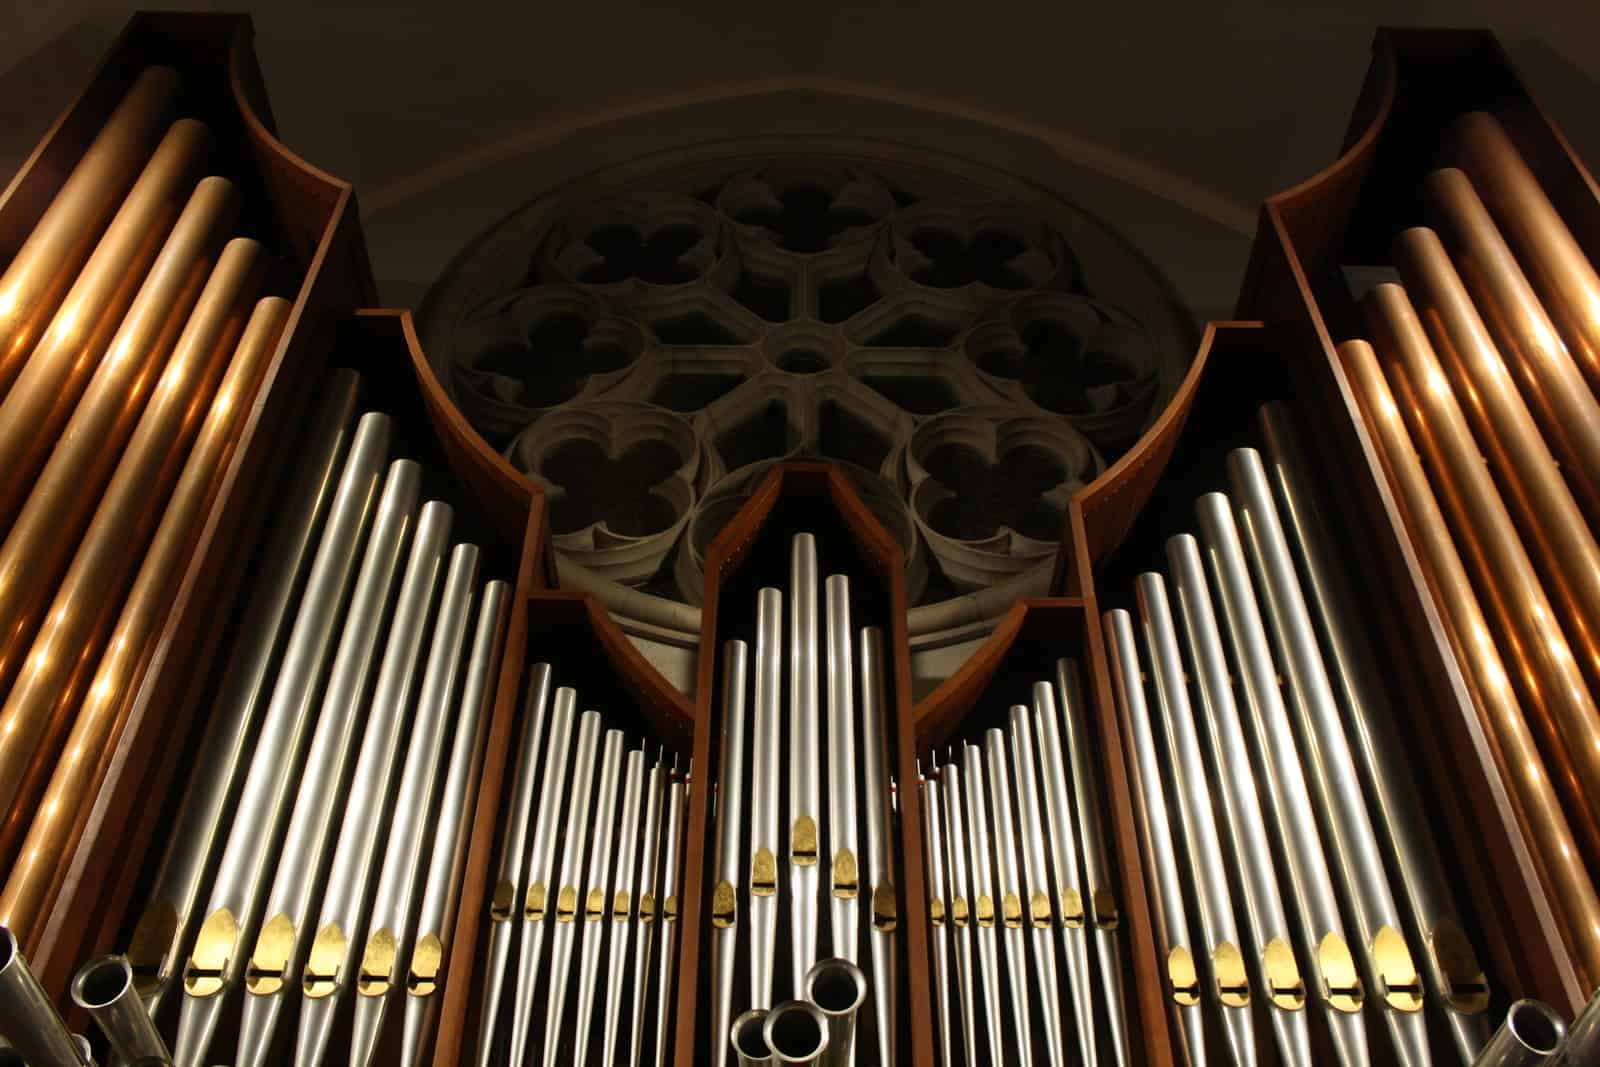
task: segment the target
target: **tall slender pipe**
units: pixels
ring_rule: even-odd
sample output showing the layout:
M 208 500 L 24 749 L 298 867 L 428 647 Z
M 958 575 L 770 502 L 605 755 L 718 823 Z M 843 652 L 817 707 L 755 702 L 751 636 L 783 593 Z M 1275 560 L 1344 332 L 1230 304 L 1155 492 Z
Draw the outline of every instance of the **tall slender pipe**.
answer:
M 897 935 L 899 906 L 893 875 L 892 825 L 887 680 L 891 668 L 885 657 L 881 628 L 869 626 L 860 630 L 858 668 L 860 696 L 863 783 L 865 795 L 867 875 L 871 906 L 869 941 L 874 988 L 873 1005 L 880 1064 L 897 1064 L 898 1012 L 898 972 Z
M 712 893 L 711 921 L 713 926 L 711 952 L 714 997 L 712 1034 L 728 1032 L 733 1014 L 733 990 L 737 948 L 739 888 L 743 869 L 741 824 L 744 802 L 747 665 L 748 651 L 745 642 L 732 640 L 725 643 L 722 676 L 722 741 L 716 788 L 717 825 L 715 870 L 718 878 Z M 720 1043 L 714 1053 L 718 1067 L 726 1063 L 728 1048 Z
M 1168 1012 L 1181 1036 L 1191 1067 L 1203 1067 L 1208 1062 L 1202 1009 L 1204 992 L 1192 942 L 1182 875 L 1168 817 L 1166 789 L 1143 683 L 1144 674 L 1138 656 L 1131 615 L 1120 609 L 1107 612 L 1102 618 L 1113 688 L 1137 766 L 1144 811 L 1141 844 L 1158 889 L 1165 937 L 1167 977 L 1171 1002 Z
M 1322 516 L 1312 474 L 1290 413 L 1280 402 L 1261 408 L 1259 418 L 1267 450 L 1267 473 L 1306 588 L 1331 677 L 1339 696 L 1352 748 L 1386 855 L 1399 875 L 1400 900 L 1409 916 L 1429 992 L 1446 1008 L 1446 1018 L 1462 1061 L 1471 1062 L 1487 1038 L 1486 1013 L 1490 994 L 1482 966 L 1458 916 L 1458 908 L 1402 746 L 1394 727 L 1395 714 L 1379 675 L 1365 629 L 1348 596 L 1344 565 Z
M 92 676 L 78 703 L 70 734 L 55 764 L 0 899 L 0 922 L 16 928 L 35 928 L 55 899 L 65 874 L 65 859 L 77 845 L 109 761 L 107 754 L 122 733 L 130 694 L 138 680 L 145 655 L 176 596 L 184 565 L 206 514 L 217 481 L 228 460 L 289 310 L 286 302 L 272 297 L 258 305 L 185 457 L 182 439 L 173 443 L 166 463 L 183 465 Z M 35 792 L 25 784 L 23 794 Z
M 368 811 L 386 800 L 386 776 L 372 765 L 385 738 L 398 736 L 407 704 L 393 699 L 398 665 L 413 661 L 450 528 L 451 510 L 439 503 L 422 508 L 394 618 L 379 688 L 367 689 L 404 543 L 410 535 L 423 469 L 404 458 L 392 465 L 346 621 L 312 740 L 272 885 L 267 891 L 265 916 L 245 973 L 245 1007 L 238 1031 L 237 1061 L 248 1067 L 273 1061 L 277 1025 L 291 984 L 304 963 L 315 928 L 311 921 L 326 872 L 329 894 L 349 893 L 350 869 L 334 851 L 338 824 L 372 818 Z M 346 799 L 353 811 L 341 811 L 347 763 L 357 751 L 361 757 Z M 358 748 L 364 717 L 367 731 Z
M 946 821 L 945 843 L 950 885 L 950 924 L 956 951 L 956 967 L 962 1015 L 962 1046 L 967 1064 L 975 1065 L 979 1058 L 977 1016 L 971 923 L 972 919 L 970 884 L 967 878 L 968 850 L 965 831 L 964 798 L 958 765 L 952 761 L 941 768 L 939 782 L 943 795 L 943 810 Z
M 336 628 L 345 619 L 344 606 L 360 546 L 373 511 L 391 428 L 388 417 L 373 413 L 360 421 L 301 601 L 243 785 L 237 810 L 253 816 L 233 819 L 201 924 L 184 969 L 185 994 L 174 1058 L 184 1067 L 198 1067 L 206 1056 L 228 998 L 243 973 L 247 948 L 253 943 L 271 862 L 281 847 L 291 790 L 300 773 Z
M 1558 1063 L 1567 1030 L 1559 1016 L 1547 1005 L 1534 1000 L 1520 1000 L 1512 1004 L 1502 1025 L 1494 1034 L 1474 1062 L 1473 1067 L 1531 1067 Z
M 813 1067 L 820 1065 L 829 1045 L 826 1019 L 815 1005 L 802 1001 L 787 1001 L 770 1010 L 763 1024 L 763 1038 L 772 1051 L 774 1064 Z
M 172 1062 L 167 1048 L 138 995 L 132 969 L 125 956 L 105 956 L 84 965 L 75 975 L 70 993 L 75 1004 L 89 1013 L 104 1034 L 114 1055 L 124 1063 L 132 1064 L 150 1060 L 165 1064 Z
M 169 67 L 151 65 L 139 74 L 78 160 L 0 277 L 0 397 L 12 386 L 22 362 L 33 349 L 41 327 L 55 312 L 62 296 L 85 263 L 104 229 L 171 113 L 178 88 L 178 74 Z
M 520 737 L 498 857 L 498 869 L 489 905 L 490 934 L 475 1062 L 480 1067 L 497 1061 L 502 1052 L 496 1039 L 512 951 L 520 925 L 519 904 L 527 890 L 521 882 L 530 825 L 535 821 L 535 794 L 542 776 L 546 782 L 555 774 L 564 775 L 567 750 L 570 743 L 575 694 L 567 689 L 568 699 L 551 708 L 552 669 L 548 663 L 536 663 L 528 668 Z M 541 776 L 540 747 L 548 723 L 550 730 L 550 757 L 545 759 Z
M 676 956 L 679 911 L 677 897 L 680 885 L 683 860 L 683 815 L 687 794 L 687 782 L 673 780 L 667 787 L 667 809 L 663 866 L 661 948 L 657 977 L 656 1034 L 653 1061 L 656 1067 L 664 1067 L 668 1040 L 671 1032 L 668 1009 L 673 989 L 672 977 Z
M 788 655 L 790 740 L 789 795 L 790 828 L 788 853 L 792 899 L 789 910 L 793 985 L 796 989 L 816 958 L 820 881 L 819 850 L 823 835 L 821 831 L 819 687 L 818 580 L 815 539 L 810 533 L 800 533 L 792 539 L 789 600 L 790 618 Z
M 938 778 L 919 779 L 924 823 L 923 836 L 929 893 L 930 939 L 933 945 L 936 1005 L 941 1067 L 954 1067 L 952 1024 L 952 1008 L 950 997 L 949 899 L 946 876 L 945 847 Z
M 859 962 L 860 853 L 857 805 L 858 773 L 855 746 L 854 683 L 849 577 L 835 574 L 825 581 L 828 716 L 827 721 L 828 843 L 830 850 L 830 909 L 833 956 Z
M 1028 992 L 1024 899 L 1017 853 L 1017 829 L 1012 809 L 1010 777 L 1006 755 L 1004 734 L 999 728 L 985 730 L 983 748 L 987 763 L 987 780 L 999 895 L 998 909 L 1003 951 L 1011 994 L 1011 1021 L 1018 1062 L 1027 1067 L 1032 1064 L 1032 1039 L 1033 1029 Z
M 1008 737 L 1015 768 L 1014 783 L 1023 868 L 1023 891 L 1025 916 L 1038 988 L 1046 992 L 1041 997 L 1048 1061 L 1051 1067 L 1064 1067 L 1067 1061 L 1066 1040 L 1061 1011 L 1060 983 L 1052 940 L 1055 921 L 1050 891 L 1050 873 L 1046 855 L 1044 819 L 1038 788 L 1039 772 L 1033 744 L 1029 707 L 1015 704 L 1009 712 Z
M 581 950 L 572 1052 L 576 1067 L 584 1067 L 587 1057 L 598 977 L 600 947 L 604 936 L 611 895 L 616 814 L 624 739 L 621 730 L 610 730 L 606 734 L 587 877 L 581 924 Z M 547 1020 L 545 1067 L 554 1067 L 557 1057 L 556 1045 L 560 1029 L 558 1020 L 553 1024 Z
M 579 891 L 583 880 L 583 855 L 592 823 L 593 803 L 600 742 L 601 717 L 598 711 L 585 711 L 580 718 L 578 747 L 571 771 L 572 785 L 561 831 L 563 845 L 554 906 L 554 923 L 546 1015 L 545 1038 L 536 1062 L 549 1066 L 555 1053 L 555 1042 L 564 1014 L 579 917 L 583 904 Z M 519 1032 L 525 1035 L 531 1031 L 531 1014 L 537 990 L 537 957 L 530 958 L 527 951 L 534 939 L 524 939 L 522 963 L 531 964 L 520 972 L 510 1065 L 520 1067 L 527 1052 L 523 1041 L 518 1040 L 518 1020 L 528 1016 Z
M 1368 1064 L 1370 1058 L 1360 1013 L 1367 993 L 1347 940 L 1301 760 L 1278 685 L 1278 669 L 1271 656 L 1268 641 L 1228 498 L 1219 493 L 1202 495 L 1195 508 L 1203 531 L 1208 571 L 1222 603 L 1224 624 L 1240 668 L 1253 744 L 1265 778 L 1263 792 L 1285 855 L 1306 957 L 1314 961 L 1315 994 L 1332 1009 L 1326 1015 L 1336 1057 L 1346 1067 Z
M 810 968 L 799 986 L 803 998 L 816 1006 L 826 1020 L 827 1047 L 818 1062 L 819 1067 L 847 1067 L 853 1047 L 858 1013 L 868 994 L 867 978 L 860 968 L 846 960 L 835 958 L 820 961 Z M 895 1063 L 889 1059 L 882 1063 Z
M 341 987 L 329 1001 L 347 997 L 352 985 L 356 996 L 348 1062 L 353 1067 L 377 1063 L 386 1014 L 403 987 L 401 969 L 412 950 L 413 924 L 422 888 L 423 848 L 446 772 L 447 737 L 451 728 L 472 737 L 489 714 L 498 680 L 505 639 L 511 587 L 503 581 L 489 581 L 484 587 L 470 647 L 465 646 L 471 586 L 476 576 L 479 551 L 475 545 L 459 544 L 452 550 L 440 600 L 397 787 L 390 785 L 393 801 L 386 835 L 381 825 L 368 837 L 369 863 L 378 868 L 369 919 L 356 924 L 367 931 L 364 940 L 353 935 L 337 976 Z M 466 647 L 465 677 L 458 705 L 454 682 Z
M 632 1000 L 629 1055 L 626 1062 L 631 1067 L 642 1067 L 641 1057 L 646 994 L 650 979 L 650 968 L 660 897 L 658 892 L 660 867 L 661 821 L 664 798 L 664 766 L 659 757 L 648 776 L 640 868 L 638 905 L 640 928 L 632 985 Z
M 1084 883 L 1088 889 L 1088 923 L 1094 944 L 1100 991 L 1106 1010 L 1107 1030 L 1116 1067 L 1128 1067 L 1132 1063 L 1127 1033 L 1127 1021 L 1118 930 L 1121 919 L 1109 853 L 1100 813 L 1101 788 L 1088 725 L 1088 708 L 1084 698 L 1077 665 L 1069 659 L 1059 659 L 1056 664 L 1056 693 L 1064 726 L 1073 795 L 1082 852 Z
M 44 991 L 23 955 L 15 933 L 0 925 L 0 1016 L 5 1019 L 5 1036 L 30 1067 L 81 1067 L 84 1061 L 49 997 Z
M 606 1002 L 603 1019 L 602 1067 L 613 1067 L 622 1012 L 623 981 L 639 897 L 638 864 L 641 828 L 640 821 L 645 779 L 645 755 L 642 749 L 628 753 L 625 769 L 623 801 L 618 829 L 619 846 L 615 889 L 610 909 L 609 964 L 606 974 Z
M 1406 507 L 1408 527 L 1430 569 L 1439 602 L 1452 627 L 1462 668 L 1474 682 L 1480 713 L 1498 740 L 1506 775 L 1518 797 L 1523 827 L 1533 842 L 1565 915 L 1567 933 L 1587 974 L 1600 974 L 1600 900 L 1543 756 L 1531 732 L 1477 596 L 1401 416 L 1399 406 L 1368 343 L 1353 340 L 1338 347 L 1338 356 L 1361 402 L 1366 420 L 1380 441 L 1389 476 Z
M 989 813 L 985 793 L 982 752 L 974 745 L 963 745 L 962 750 L 962 768 L 965 779 L 966 826 L 975 929 L 991 1063 L 998 1064 L 1007 1062 L 1001 1024 L 1003 1009 L 1000 999 L 1001 980 L 998 957 L 997 914 L 993 876 Z
M 1260 989 L 1265 992 L 1272 1006 L 1270 1018 L 1280 1059 L 1292 1067 L 1310 1067 L 1311 1055 L 1306 986 L 1291 943 L 1293 939 L 1253 769 L 1198 542 L 1191 534 L 1170 537 L 1166 546 L 1183 634 L 1197 677 L 1196 691 L 1208 725 L 1209 756 L 1208 776 L 1219 783 L 1234 868 L 1238 870 Z M 1325 1010 L 1325 1002 L 1317 997 L 1318 1010 Z
M 1049 834 L 1048 851 L 1053 882 L 1056 888 L 1056 904 L 1080 1060 L 1084 1067 L 1094 1067 L 1098 1062 L 1098 1045 L 1092 995 L 1089 956 L 1089 932 L 1085 924 L 1085 914 L 1077 852 L 1078 829 L 1067 782 L 1067 761 L 1062 741 L 1053 685 L 1040 681 L 1032 687 L 1032 718 L 1044 785 Z
M 283 487 L 283 505 L 250 592 L 238 636 L 194 762 L 196 770 L 186 786 L 154 884 L 127 951 L 137 988 L 153 1016 L 175 981 L 200 917 L 196 910 L 203 887 L 218 858 L 217 851 L 242 783 L 246 760 L 272 688 L 279 663 L 333 499 L 351 437 L 359 377 L 353 372 L 339 369 L 330 378 L 302 439 L 302 457 Z
M 781 774 L 782 593 L 775 588 L 763 588 L 758 594 L 754 676 L 754 718 L 751 742 L 750 884 L 750 1007 L 771 1008 L 777 920 L 777 883 L 776 856 L 779 845 L 779 785 Z

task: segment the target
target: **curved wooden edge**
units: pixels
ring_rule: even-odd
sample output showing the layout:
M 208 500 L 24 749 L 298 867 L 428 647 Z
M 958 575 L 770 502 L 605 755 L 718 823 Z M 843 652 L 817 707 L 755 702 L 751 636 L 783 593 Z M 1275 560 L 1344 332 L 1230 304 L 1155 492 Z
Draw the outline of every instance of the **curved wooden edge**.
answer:
M 920 1067 L 934 1064 L 934 1010 L 929 979 L 925 883 L 922 868 L 922 832 L 919 790 L 905 786 L 916 781 L 916 773 L 904 564 L 901 550 L 834 465 L 823 462 L 778 463 L 708 548 L 705 557 L 706 587 L 697 665 L 693 757 L 697 787 L 690 791 L 677 973 L 678 987 L 670 1040 L 675 1067 L 704 1067 L 696 1055 L 709 977 L 703 963 L 710 928 L 704 924 L 707 864 L 710 860 L 710 783 L 713 778 L 712 740 L 721 733 L 715 702 L 722 592 L 786 499 L 815 498 L 831 507 L 886 591 L 887 646 L 893 665 L 893 737 L 888 738 L 898 798 L 900 977 L 906 988 L 906 1010 L 900 1014 L 902 1061 Z M 788 581 L 786 565 L 776 584 Z

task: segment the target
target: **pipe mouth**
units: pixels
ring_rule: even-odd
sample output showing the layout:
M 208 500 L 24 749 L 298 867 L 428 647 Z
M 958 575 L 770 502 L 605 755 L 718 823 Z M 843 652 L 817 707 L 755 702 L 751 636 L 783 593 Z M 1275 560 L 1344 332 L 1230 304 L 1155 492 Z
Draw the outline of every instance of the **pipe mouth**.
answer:
M 832 1017 L 853 1015 L 860 1007 L 867 997 L 868 985 L 864 972 L 854 964 L 845 959 L 830 959 L 818 962 L 807 972 L 803 985 L 805 997 L 826 1015 Z
M 1526 999 L 1515 1002 L 1509 1010 L 1506 1022 L 1508 1030 L 1523 1048 L 1544 1055 L 1551 1055 L 1559 1049 L 1566 1032 L 1566 1026 L 1553 1011 L 1541 1002 Z
M 129 992 L 133 983 L 133 973 L 127 958 L 123 956 L 107 956 L 85 965 L 74 978 L 72 986 L 72 997 L 75 1003 L 87 1010 L 92 1011 L 109 1006 Z
M 819 1009 L 810 1003 L 791 1000 L 772 1010 L 763 1024 L 763 1037 L 772 1051 L 774 1060 L 779 1063 L 810 1064 L 815 1062 L 828 1045 L 826 1021 Z
M 767 1010 L 757 1009 L 742 1014 L 732 1025 L 730 1039 L 737 1052 L 742 1056 L 751 1060 L 764 1061 L 770 1060 L 772 1052 L 766 1041 L 763 1031 L 763 1025 L 768 1014 Z

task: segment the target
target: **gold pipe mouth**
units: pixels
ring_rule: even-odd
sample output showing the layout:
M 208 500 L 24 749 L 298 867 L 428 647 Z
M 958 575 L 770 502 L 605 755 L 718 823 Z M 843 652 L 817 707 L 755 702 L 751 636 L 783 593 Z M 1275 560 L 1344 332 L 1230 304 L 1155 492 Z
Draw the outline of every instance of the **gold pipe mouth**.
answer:
M 678 918 L 678 903 L 676 895 L 669 895 L 664 902 L 663 909 L 663 920 L 666 922 L 675 922 Z
M 1040 890 L 1034 890 L 1030 896 L 1029 907 L 1031 925 L 1037 929 L 1046 929 L 1052 925 L 1052 918 L 1048 895 Z
M 725 929 L 733 926 L 737 920 L 737 902 L 736 891 L 730 882 L 723 880 L 716 885 L 713 892 L 711 917 L 713 928 Z
M 558 894 L 555 913 L 556 922 L 567 923 L 573 922 L 576 917 L 578 909 L 577 892 L 576 887 L 568 885 L 561 888 Z
M 1306 998 L 1306 987 L 1292 949 L 1283 939 L 1275 937 L 1269 941 L 1262 955 L 1263 970 L 1266 978 L 1269 998 L 1275 1006 L 1282 1010 L 1295 1011 L 1304 1009 Z
M 928 902 L 930 919 L 931 924 L 935 927 L 944 927 L 946 920 L 945 903 L 940 897 L 931 897 Z
M 369 939 L 358 970 L 356 984 L 357 994 L 369 997 L 385 995 L 391 989 L 398 947 L 394 933 L 386 928 L 379 928 Z
M 437 992 L 442 964 L 443 949 L 441 940 L 436 934 L 430 933 L 419 940 L 414 950 L 406 978 L 407 994 L 415 996 L 429 996 Z
M 1116 899 L 1111 889 L 1106 887 L 1100 887 L 1093 892 L 1094 926 L 1106 930 L 1116 930 L 1120 925 L 1120 910 Z
M 190 996 L 203 997 L 214 996 L 223 989 L 226 970 L 235 950 L 238 933 L 237 923 L 230 909 L 222 907 L 209 917 L 198 932 L 195 945 L 185 969 L 184 981 L 186 991 Z
M 898 926 L 898 908 L 894 888 L 891 884 L 880 885 L 874 890 L 872 898 L 872 920 L 874 928 L 882 932 L 893 932 Z
M 1065 888 L 1060 891 L 1060 907 L 1063 925 L 1072 928 L 1080 928 L 1084 926 L 1086 921 L 1086 913 L 1081 893 L 1075 888 Z
M 756 850 L 752 861 L 751 890 L 752 894 L 759 897 L 775 896 L 777 889 L 777 875 L 775 858 L 771 849 L 763 846 Z
M 1228 942 L 1223 942 L 1213 951 L 1212 958 L 1219 998 L 1225 1006 L 1239 1008 L 1248 1007 L 1250 1000 L 1250 989 L 1249 980 L 1242 955 L 1237 947 Z
M 968 925 L 969 917 L 968 904 L 964 897 L 958 895 L 953 898 L 951 914 L 951 920 L 956 927 L 964 928 Z
M 1323 997 L 1336 1010 L 1350 1015 L 1361 1011 L 1365 997 L 1365 992 L 1347 943 L 1338 934 L 1328 933 L 1319 943 L 1317 954 Z
M 1187 1007 L 1198 1005 L 1200 1001 L 1200 982 L 1194 960 L 1188 949 L 1179 946 L 1173 948 L 1168 955 L 1167 966 L 1172 998 L 1179 1005 Z
M 639 910 L 641 921 L 644 925 L 652 925 L 656 917 L 656 899 L 654 893 L 646 891 L 640 895 Z
M 245 982 L 248 991 L 257 995 L 268 995 L 278 993 L 284 986 L 297 935 L 293 921 L 285 914 L 280 913 L 268 921 L 263 927 L 252 955 L 246 967 Z
M 624 889 L 619 889 L 615 893 L 611 916 L 613 922 L 625 922 L 629 917 L 631 909 L 631 899 L 629 891 Z
M 602 888 L 596 887 L 591 889 L 587 897 L 584 916 L 585 920 L 590 922 L 599 921 L 605 916 L 606 910 L 605 892 Z
M 163 972 L 166 960 L 176 938 L 178 922 L 176 911 L 164 898 L 152 902 L 140 919 L 134 931 L 127 952 L 137 991 L 142 998 L 154 995 L 163 984 Z
M 547 887 L 543 881 L 537 881 L 530 886 L 525 903 L 524 914 L 527 921 L 541 921 L 545 917 L 547 904 Z
M 1375 968 L 1384 1000 L 1396 1010 L 1409 1013 L 1420 1011 L 1423 1005 L 1423 985 L 1409 948 L 1401 935 L 1390 926 L 1382 926 L 1374 938 L 1372 949 Z
M 1009 892 L 1004 895 L 1002 903 L 1003 924 L 1006 928 L 1019 929 L 1023 926 L 1023 910 L 1021 900 L 1015 892 Z
M 333 994 L 338 988 L 339 973 L 348 948 L 348 940 L 337 923 L 329 923 L 318 932 L 302 977 L 303 992 L 307 997 L 315 999 L 325 998 Z
M 976 917 L 977 925 L 984 928 L 992 928 L 996 921 L 996 914 L 993 900 L 987 893 L 977 897 L 976 908 Z
M 1481 1014 L 1487 1011 L 1490 999 L 1489 985 L 1472 945 L 1459 925 L 1449 918 L 1440 921 L 1428 939 L 1428 946 L 1445 984 L 1443 995 L 1447 1004 L 1452 1010 L 1464 1014 Z
M 795 820 L 791 835 L 791 862 L 797 866 L 816 866 L 819 858 L 818 831 L 815 820 L 811 816 L 803 815 Z
M 848 848 L 840 848 L 835 855 L 832 872 L 833 884 L 832 892 L 834 896 L 841 899 L 855 899 L 859 893 L 859 876 L 855 856 Z
M 508 921 L 511 917 L 514 905 L 515 887 L 509 879 L 500 879 L 497 883 L 490 902 L 490 918 L 492 922 L 501 922 Z

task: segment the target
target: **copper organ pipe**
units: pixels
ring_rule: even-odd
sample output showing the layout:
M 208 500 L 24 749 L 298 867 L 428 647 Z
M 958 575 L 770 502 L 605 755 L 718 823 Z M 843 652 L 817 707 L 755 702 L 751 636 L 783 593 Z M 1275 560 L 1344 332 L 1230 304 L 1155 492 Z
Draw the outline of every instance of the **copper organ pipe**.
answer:
M 0 549 L 0 689 L 17 676 L 46 599 L 69 556 L 163 368 L 187 324 L 211 265 L 237 204 L 232 185 L 221 179 L 206 179 L 197 189 L 58 439 L 32 427 L 25 448 L 49 457 L 35 481 L 32 476 L 37 464 L 35 455 L 0 449 L 0 524 L 21 508 Z M 0 796 L 7 800 L 14 783 L 12 760 L 22 748 L 31 757 L 31 744 L 18 746 L 9 740 L 0 747 Z M 201 320 L 215 327 L 219 289 Z M 0 410 L 0 428 L 10 423 L 10 404 Z
M 239 337 L 249 300 L 260 282 L 261 246 L 241 238 L 226 249 L 172 355 L 137 422 L 108 442 L 76 416 L 33 495 L 16 530 L 39 547 L 34 558 L 61 554 L 49 541 L 68 541 L 93 501 L 93 488 L 104 481 L 99 471 L 118 459 L 118 438 L 129 441 L 34 643 L 0 714 L 0 803 L 10 812 L 0 833 L 0 855 L 12 856 L 60 738 L 69 723 L 102 638 L 121 601 L 124 585 L 172 484 L 225 363 Z M 37 573 L 25 570 L 16 576 L 37 582 Z M 117 421 L 132 422 L 128 412 L 119 412 Z M 109 456 L 94 450 L 110 445 Z
M 1565 814 L 1511 684 L 1509 672 L 1494 643 L 1489 626 L 1401 416 L 1399 407 L 1370 345 L 1357 339 L 1338 346 L 1339 358 L 1385 458 L 1388 474 L 1406 512 L 1407 526 L 1428 569 L 1443 614 L 1453 630 L 1461 666 L 1474 683 L 1480 712 L 1499 744 L 1506 774 L 1521 807 L 1524 827 L 1540 858 L 1566 918 L 1582 968 L 1590 975 L 1600 975 L 1600 903 Z
M 83 702 L 64 751 L 55 769 L 0 899 L 0 923 L 26 930 L 38 922 L 59 888 L 62 860 L 76 843 L 125 717 L 141 662 L 175 596 L 189 552 L 204 519 L 218 476 L 227 462 L 289 312 L 288 302 L 270 297 L 257 304 L 192 446 Z M 202 385 L 193 406 L 201 407 L 210 391 Z
M 1600 277 L 1497 119 L 1484 111 L 1462 115 L 1454 125 L 1454 160 L 1468 175 L 1509 240 L 1593 390 L 1600 391 Z
M 1600 523 L 1600 404 L 1468 177 L 1460 169 L 1446 168 L 1429 175 L 1424 185 L 1437 225 L 1476 307 L 1515 377 L 1547 440 L 1560 459 L 1565 476 L 1592 523 Z
M 158 66 L 145 69 L 134 82 L 72 170 L 0 277 L 0 397 L 7 392 L 37 339 L 94 246 L 170 114 L 178 87 L 178 76 L 172 69 Z

